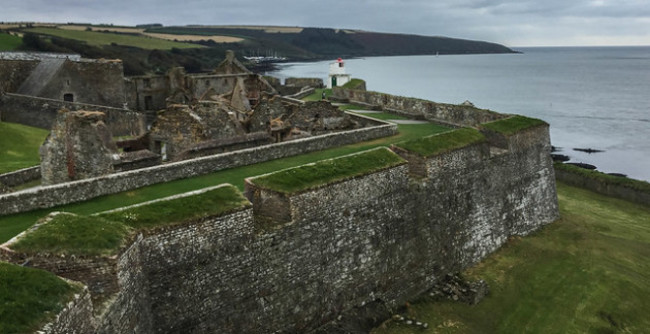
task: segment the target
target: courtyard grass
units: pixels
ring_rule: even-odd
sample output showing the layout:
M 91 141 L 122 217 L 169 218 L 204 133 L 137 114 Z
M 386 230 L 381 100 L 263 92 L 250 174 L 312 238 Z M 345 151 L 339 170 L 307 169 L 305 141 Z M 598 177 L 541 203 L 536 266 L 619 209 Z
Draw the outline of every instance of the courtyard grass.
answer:
M 424 298 L 411 304 L 409 314 L 429 324 L 429 329 L 417 332 L 428 333 L 642 333 L 650 329 L 650 318 L 647 313 L 650 307 L 650 214 L 649 208 L 558 183 L 559 202 L 562 219 L 529 236 L 511 239 L 503 248 L 463 274 L 470 279 L 484 278 L 490 286 L 490 294 L 477 305 L 472 306 L 450 301 L 433 302 Z M 413 327 L 390 322 L 374 330 L 374 334 L 413 333 Z
M 0 122 L 0 174 L 9 172 L 40 164 L 39 148 L 49 133 L 49 131 L 41 129 L 13 123 Z
M 173 48 L 183 49 L 190 48 L 202 48 L 203 46 L 196 44 L 177 42 L 161 39 L 138 35 L 99 32 L 80 30 L 70 30 L 51 28 L 30 28 L 23 31 L 33 33 L 59 37 L 64 38 L 83 41 L 90 45 L 98 46 L 107 45 L 114 43 L 119 45 L 136 47 L 144 49 L 149 49 L 170 50 Z
M 264 174 L 321 160 L 333 158 L 382 146 L 388 147 L 392 144 L 450 130 L 449 128 L 435 124 L 414 124 L 398 125 L 400 133 L 397 135 L 330 149 L 287 158 L 279 159 L 257 164 L 224 170 L 205 175 L 153 185 L 121 193 L 99 197 L 89 201 L 65 205 L 53 208 L 36 210 L 24 213 L 0 216 L 0 243 L 4 242 L 23 231 L 50 212 L 57 211 L 63 211 L 86 215 L 126 206 L 225 183 L 231 183 L 243 191 L 245 178 Z

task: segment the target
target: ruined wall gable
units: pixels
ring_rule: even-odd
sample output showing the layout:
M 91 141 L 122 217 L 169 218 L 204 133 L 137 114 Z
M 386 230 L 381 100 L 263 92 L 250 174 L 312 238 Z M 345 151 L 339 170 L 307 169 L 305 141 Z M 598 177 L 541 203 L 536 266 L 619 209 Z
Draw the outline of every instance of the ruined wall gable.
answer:
M 72 102 L 76 102 L 121 108 L 127 101 L 124 90 L 124 82 L 123 69 L 121 61 L 68 61 L 63 62 L 62 66 L 58 72 L 43 88 L 37 96 L 47 98 L 64 100 L 64 95 L 71 94 Z
M 105 116 L 102 112 L 72 111 L 62 110 L 59 114 L 50 134 L 40 149 L 42 183 L 47 185 L 83 179 L 112 173 L 114 159 L 113 155 L 117 153 L 117 149 L 112 140 L 112 135 L 104 122 Z

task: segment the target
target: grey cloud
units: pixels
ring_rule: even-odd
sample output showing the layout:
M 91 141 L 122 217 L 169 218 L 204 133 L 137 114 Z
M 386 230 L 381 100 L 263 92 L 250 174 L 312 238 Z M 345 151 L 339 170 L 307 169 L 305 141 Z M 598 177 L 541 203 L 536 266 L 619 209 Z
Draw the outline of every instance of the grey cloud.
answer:
M 203 0 L 170 1 L 148 0 L 59 0 L 3 0 L 0 21 L 35 21 L 112 23 L 129 25 L 157 22 L 167 25 L 202 24 L 250 24 L 329 27 L 444 36 L 493 41 L 510 45 L 560 44 L 578 44 L 609 43 L 619 38 L 639 44 L 650 44 L 647 29 L 650 18 L 650 7 L 640 0 L 544 0 L 381 0 L 331 1 L 311 0 L 295 1 L 223 0 L 219 1 Z

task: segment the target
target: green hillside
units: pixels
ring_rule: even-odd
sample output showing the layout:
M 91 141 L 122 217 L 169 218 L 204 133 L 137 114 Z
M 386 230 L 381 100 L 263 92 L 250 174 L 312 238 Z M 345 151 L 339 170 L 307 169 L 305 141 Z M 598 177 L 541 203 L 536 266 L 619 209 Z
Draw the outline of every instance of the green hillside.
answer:
M 600 195 L 581 189 L 559 184 L 558 189 L 561 219 L 530 236 L 513 238 L 501 249 L 464 274 L 470 279 L 484 278 L 490 286 L 490 294 L 478 304 L 473 306 L 450 301 L 434 302 L 427 298 L 412 303 L 408 314 L 430 325 L 427 333 L 644 333 L 650 328 L 650 318 L 646 315 L 650 307 L 650 243 L 650 208 Z M 372 332 L 376 334 L 413 333 L 413 328 L 403 324 L 390 322 Z
M 0 51 L 12 51 L 16 49 L 22 42 L 22 39 L 19 37 L 11 35 L 6 33 L 0 32 Z
M 154 38 L 139 35 L 120 33 L 99 32 L 78 30 L 70 30 L 51 28 L 32 28 L 23 30 L 26 32 L 53 36 L 70 39 L 83 41 L 91 45 L 98 46 L 115 44 L 135 47 L 143 49 L 149 49 L 170 50 L 173 48 L 183 49 L 188 48 L 198 48 L 203 46 L 195 44 L 177 42 Z

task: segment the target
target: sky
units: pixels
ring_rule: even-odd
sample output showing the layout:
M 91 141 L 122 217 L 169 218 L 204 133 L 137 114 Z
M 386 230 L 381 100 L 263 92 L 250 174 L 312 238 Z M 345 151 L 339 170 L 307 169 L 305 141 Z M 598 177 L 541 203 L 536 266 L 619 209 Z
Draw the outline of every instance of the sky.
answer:
M 189 24 L 222 25 L 234 24 L 324 27 L 451 37 L 495 42 L 512 47 L 522 46 L 589 46 L 612 45 L 650 45 L 650 2 L 646 0 L 399 0 L 292 0 L 176 0 L 0 0 L 0 21 L 10 22 L 14 21 L 106 23 L 118 25 L 131 25 L 149 23 L 161 23 L 165 25 L 185 25 Z

